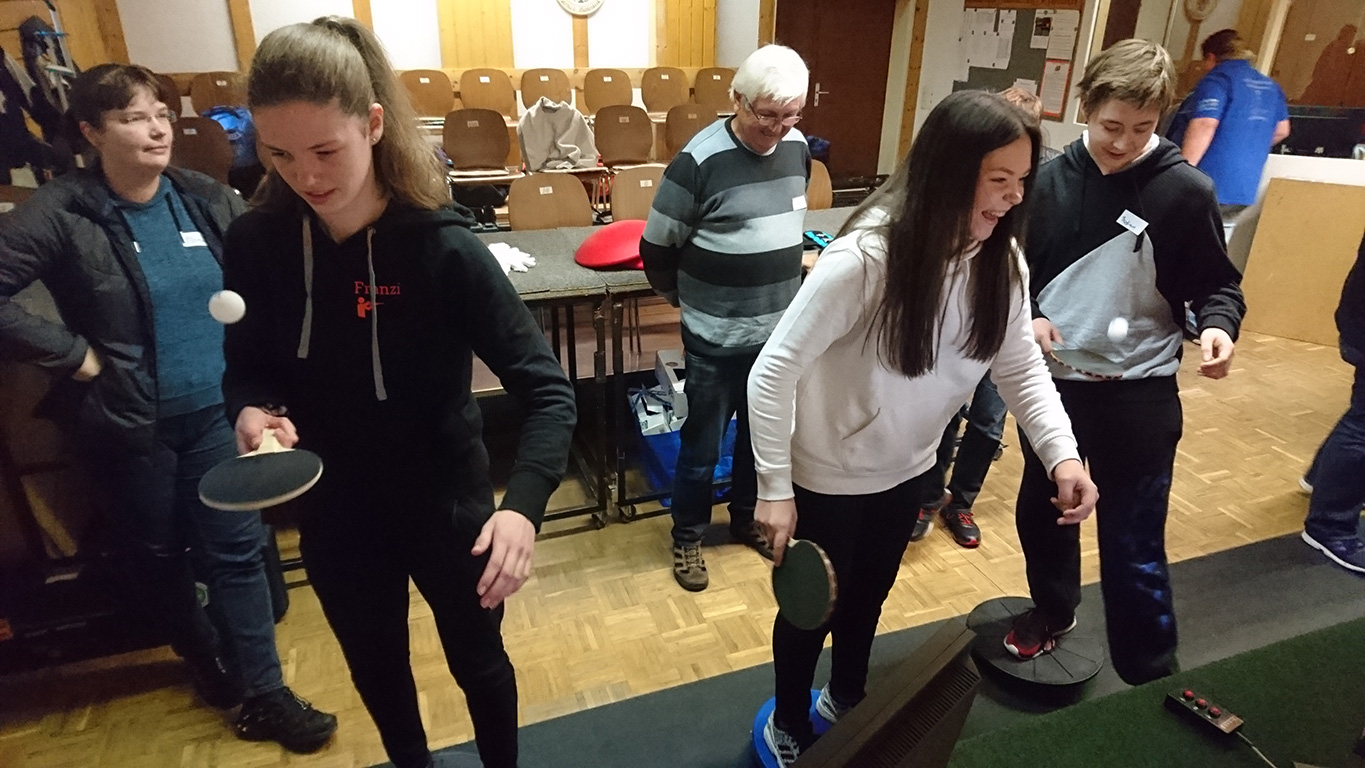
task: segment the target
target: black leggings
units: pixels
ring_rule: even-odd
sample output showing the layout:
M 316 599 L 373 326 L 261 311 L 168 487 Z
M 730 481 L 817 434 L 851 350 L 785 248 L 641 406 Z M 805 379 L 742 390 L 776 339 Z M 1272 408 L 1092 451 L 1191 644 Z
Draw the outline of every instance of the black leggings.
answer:
M 504 649 L 499 628 L 504 609 L 484 610 L 475 589 L 489 556 L 475 558 L 469 554 L 486 516 L 461 508 L 443 512 L 391 499 L 379 501 L 362 491 L 360 497 L 329 494 L 331 503 L 304 518 L 300 546 L 309 578 L 346 658 L 352 679 L 380 733 L 387 754 L 397 768 L 423 768 L 431 758 L 419 713 L 417 693 L 409 658 L 409 576 L 432 609 L 449 668 L 466 697 L 482 764 L 491 768 L 511 768 L 517 765 L 517 690 L 512 664 Z
M 809 732 L 810 687 L 826 636 L 833 632 L 830 690 L 835 700 L 852 705 L 864 698 L 870 652 L 883 603 L 892 588 L 915 522 L 924 475 L 879 493 L 853 496 L 824 495 L 795 486 L 795 499 L 798 511 L 796 538 L 814 541 L 824 549 L 834 567 L 838 588 L 835 610 L 826 624 L 814 630 L 799 630 L 778 614 L 773 627 L 773 645 L 776 682 L 776 720 L 789 733 Z

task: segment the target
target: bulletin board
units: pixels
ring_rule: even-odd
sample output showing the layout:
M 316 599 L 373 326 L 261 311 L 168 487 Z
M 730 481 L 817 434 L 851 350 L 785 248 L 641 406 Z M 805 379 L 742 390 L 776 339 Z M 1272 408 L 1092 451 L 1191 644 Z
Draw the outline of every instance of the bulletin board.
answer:
M 997 92 L 1016 85 L 1031 91 L 1043 99 L 1044 118 L 1061 119 L 1068 100 L 1080 35 L 1081 2 L 1070 0 L 968 0 L 963 15 L 953 90 L 982 89 Z

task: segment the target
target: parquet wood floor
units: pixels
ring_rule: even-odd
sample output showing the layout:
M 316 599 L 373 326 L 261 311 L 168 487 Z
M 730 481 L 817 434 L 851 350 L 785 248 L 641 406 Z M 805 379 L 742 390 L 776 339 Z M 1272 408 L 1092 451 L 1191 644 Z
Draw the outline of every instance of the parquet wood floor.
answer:
M 767 662 L 774 606 L 764 560 L 734 544 L 719 544 L 706 550 L 713 586 L 703 593 L 684 593 L 671 579 L 667 516 L 542 540 L 538 546 L 534 576 L 508 606 L 503 632 L 518 673 L 523 723 L 531 723 Z M 168 650 L 148 651 L 0 679 L 0 766 L 7 768 L 275 767 L 356 768 L 385 760 L 376 732 L 351 686 L 342 658 L 310 588 L 292 590 L 293 607 L 277 633 L 288 684 L 320 707 L 338 713 L 342 725 L 336 740 L 318 755 L 294 757 L 275 745 L 240 742 L 231 735 L 224 716 L 195 702 Z M 1332 348 L 1251 334 L 1241 340 L 1232 375 L 1221 383 L 1199 379 L 1188 363 L 1180 375 L 1186 418 L 1167 527 L 1171 559 L 1182 560 L 1299 530 L 1307 501 L 1296 481 L 1347 402 L 1351 373 Z M 976 506 L 985 541 L 974 551 L 959 549 L 941 529 L 907 549 L 896 585 L 885 605 L 880 630 L 891 631 L 964 613 L 987 597 L 1026 593 L 1023 564 L 1010 513 L 1021 465 L 1012 423 L 1004 455 L 996 464 Z M 429 611 L 414 591 L 411 610 L 412 657 L 432 745 L 460 743 L 473 735 L 461 694 L 446 671 Z M 1093 526 L 1084 539 L 1084 578 L 1098 578 Z M 646 361 L 669 337 L 646 333 Z

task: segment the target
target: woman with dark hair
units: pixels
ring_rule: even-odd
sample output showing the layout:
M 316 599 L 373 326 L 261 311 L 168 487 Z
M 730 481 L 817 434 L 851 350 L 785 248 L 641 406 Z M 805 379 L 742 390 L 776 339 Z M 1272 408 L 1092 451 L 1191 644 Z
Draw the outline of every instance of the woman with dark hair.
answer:
M 246 299 L 246 318 L 227 330 L 225 392 L 242 452 L 258 446 L 268 427 L 288 446 L 300 441 L 323 458 L 327 469 L 304 501 L 300 546 L 308 574 L 391 762 L 398 768 L 424 768 L 432 764 L 409 658 L 408 618 L 410 577 L 432 609 L 449 668 L 465 694 L 483 766 L 505 768 L 517 764 L 517 688 L 500 632 L 504 602 L 530 575 L 536 530 L 565 468 L 576 415 L 573 389 L 535 321 L 492 255 L 468 229 L 472 219 L 452 208 L 441 167 L 420 133 L 414 113 L 377 38 L 354 20 L 331 17 L 277 29 L 262 41 L 253 59 L 247 90 L 261 145 L 273 167 L 257 196 L 260 206 L 236 220 L 228 236 L 225 283 Z M 522 407 L 522 435 L 505 493 L 495 506 L 479 408 L 471 391 L 472 354 L 478 354 Z
M 210 297 L 222 288 L 222 237 L 244 206 L 236 192 L 199 173 L 169 167 L 173 114 L 162 100 L 156 75 L 140 65 L 104 64 L 79 75 L 70 92 L 71 117 L 99 156 L 94 166 L 45 184 L 10 216 L 0 235 L 0 356 L 44 366 L 62 379 L 50 399 L 63 404 L 110 508 L 111 521 L 131 552 L 130 570 L 143 606 L 189 665 L 197 690 L 207 702 L 222 709 L 244 703 L 235 728 L 243 739 L 277 741 L 290 750 L 305 752 L 321 747 L 336 729 L 336 718 L 313 709 L 284 686 L 275 639 L 273 610 L 261 552 L 265 533 L 258 513 L 209 510 L 197 497 L 198 480 L 216 464 L 236 455 L 233 433 L 223 415 L 223 330 L 206 309 Z M 199 605 L 185 552 L 188 545 L 199 547 L 207 567 L 211 608 L 225 637 L 222 649 Z M 34 280 L 42 280 L 54 298 L 63 322 L 55 323 L 28 313 L 11 299 Z
M 967 90 L 947 97 L 930 113 L 905 162 L 887 184 L 859 208 L 823 254 L 759 356 L 749 380 L 750 411 L 759 484 L 757 519 L 770 539 L 778 563 L 790 538 L 811 540 L 826 550 L 835 570 L 840 595 L 829 622 L 814 631 L 799 630 L 778 614 L 773 631 L 777 703 L 764 734 L 780 765 L 789 765 L 813 740 L 808 694 L 825 636 L 834 634 L 832 673 L 817 702 L 818 714 L 831 723 L 864 697 L 870 649 L 880 614 L 913 528 L 923 475 L 932 468 L 943 427 L 988 370 L 1045 462 L 1057 487 L 1056 503 L 1065 524 L 1076 524 L 1090 515 L 1098 495 L 1079 460 L 1075 440 L 1032 333 L 1022 263 L 1015 241 L 1023 224 L 1023 202 L 1040 143 L 1037 126 L 998 95 Z

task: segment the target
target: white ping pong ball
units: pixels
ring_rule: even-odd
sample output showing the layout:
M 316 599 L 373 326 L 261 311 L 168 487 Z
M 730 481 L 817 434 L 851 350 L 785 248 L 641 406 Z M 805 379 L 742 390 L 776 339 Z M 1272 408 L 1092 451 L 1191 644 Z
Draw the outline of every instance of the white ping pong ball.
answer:
M 1122 317 L 1116 317 L 1108 324 L 1107 335 L 1111 341 L 1116 343 L 1121 341 L 1127 336 L 1128 330 L 1128 321 Z
M 244 298 L 239 294 L 230 290 L 215 292 L 208 302 L 209 312 L 214 319 L 223 324 L 232 324 L 241 320 L 246 312 L 246 306 Z

